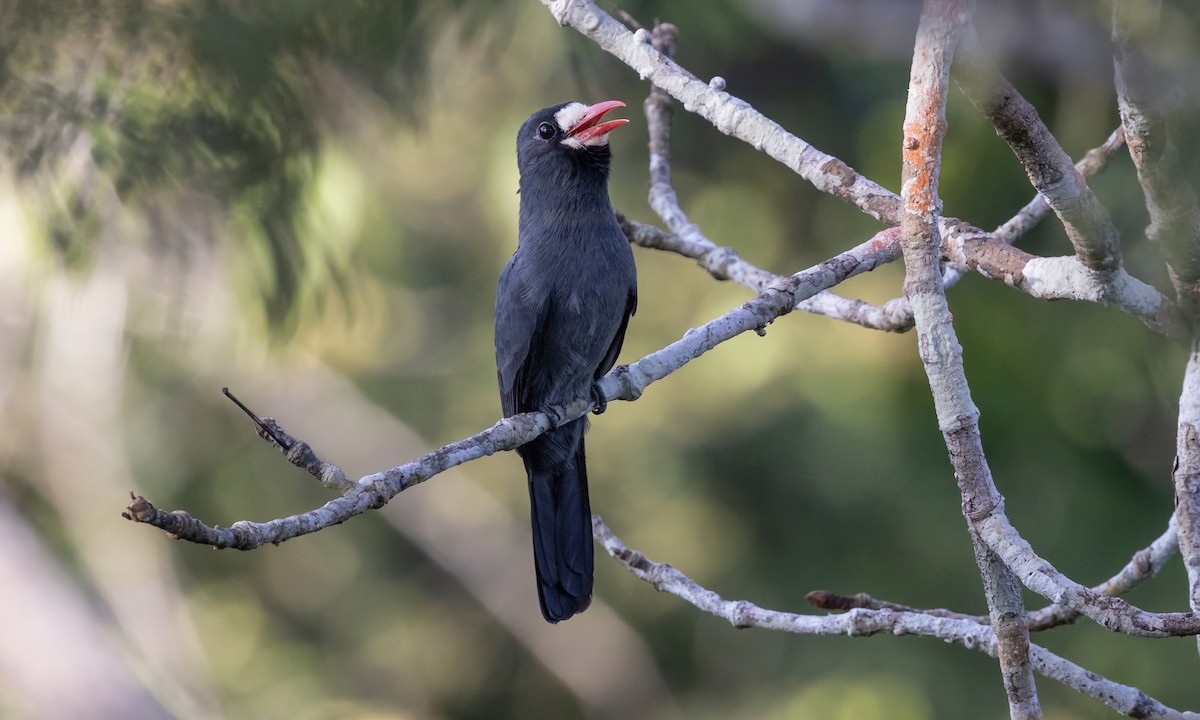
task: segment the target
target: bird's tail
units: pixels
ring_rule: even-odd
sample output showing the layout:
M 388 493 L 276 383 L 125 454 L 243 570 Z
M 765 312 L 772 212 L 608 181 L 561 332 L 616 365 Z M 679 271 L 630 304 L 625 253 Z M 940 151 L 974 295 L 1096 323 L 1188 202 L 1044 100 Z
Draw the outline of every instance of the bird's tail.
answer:
M 526 446 L 523 454 L 529 482 L 534 555 L 540 607 L 547 622 L 557 623 L 585 610 L 590 605 L 593 586 L 593 548 L 583 434 L 586 421 L 581 419 L 550 432 Z M 553 462 L 557 455 L 563 458 L 560 462 Z

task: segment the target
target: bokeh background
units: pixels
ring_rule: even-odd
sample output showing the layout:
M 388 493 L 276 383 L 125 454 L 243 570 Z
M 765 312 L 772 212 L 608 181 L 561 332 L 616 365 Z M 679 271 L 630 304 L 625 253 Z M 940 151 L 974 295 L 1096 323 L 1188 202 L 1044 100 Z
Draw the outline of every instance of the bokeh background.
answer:
M 995 663 L 984 655 L 921 638 L 813 638 L 731 628 L 598 558 L 595 605 L 579 618 L 550 627 L 537 614 L 521 464 L 511 453 L 481 460 L 404 493 L 383 510 L 309 537 L 243 554 L 184 544 L 119 517 L 130 491 L 221 525 L 305 512 L 330 495 L 265 444 L 219 391 L 224 385 L 355 476 L 394 466 L 491 425 L 498 417 L 491 330 L 495 278 L 516 243 L 514 130 L 532 110 L 566 100 L 624 99 L 632 122 L 614 134 L 613 205 L 648 222 L 644 82 L 532 0 L 268 0 L 18 0 L 0 3 L 0 469 L 0 716 L 16 718 L 997 718 L 1008 715 Z M 733 340 L 595 421 L 588 441 L 593 507 L 628 544 L 728 597 L 804 613 L 806 591 L 824 589 L 978 613 L 986 608 L 913 335 L 884 334 L 793 312 L 768 329 Z M 1012 520 L 1043 555 L 1080 582 L 1101 582 L 1165 529 L 1172 506 L 1170 475 L 1184 350 L 1118 311 L 1088 304 L 1038 302 L 982 277 L 967 277 L 950 296 L 991 464 Z M 620 7 L 645 23 L 668 19 L 680 27 L 679 61 L 700 76 L 723 75 L 731 92 L 893 190 L 898 189 L 900 124 L 919 3 L 914 0 L 695 0 L 679 3 L 626 0 Z M 798 271 L 870 236 L 879 225 L 682 110 L 674 121 L 674 175 L 684 208 L 712 240 L 777 273 Z M 1101 143 L 1117 125 L 1106 2 L 979 1 L 978 23 L 985 42 L 1074 157 Z M 941 185 L 946 213 L 992 228 L 1032 196 L 1018 162 L 958 94 L 953 95 Z M 1200 708 L 1195 640 L 1126 639 L 1084 622 L 1036 637 L 1054 651 L 1177 707 Z M 622 359 L 632 361 L 747 299 L 746 289 L 714 281 L 686 259 L 636 248 L 641 296 Z M 1188 2 L 1167 2 L 1157 53 L 1164 85 L 1182 101 L 1176 133 L 1186 158 L 1198 158 L 1195 114 L 1198 13 Z M 1130 271 L 1169 290 L 1159 256 L 1142 238 L 1146 212 L 1124 152 L 1092 184 L 1121 227 Z M 1184 609 L 1185 579 L 1178 559 L 1130 598 L 1150 610 Z M 1045 679 L 1038 683 L 1047 718 L 1105 717 L 1109 710 Z M 902 269 L 888 266 L 839 288 L 876 303 L 898 295 Z M 1022 243 L 1039 255 L 1070 252 L 1053 218 Z

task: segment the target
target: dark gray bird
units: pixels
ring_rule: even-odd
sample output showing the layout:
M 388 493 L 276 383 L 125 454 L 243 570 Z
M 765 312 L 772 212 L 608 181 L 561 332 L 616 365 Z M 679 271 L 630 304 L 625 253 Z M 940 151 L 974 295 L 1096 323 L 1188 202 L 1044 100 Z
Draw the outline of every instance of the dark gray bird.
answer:
M 625 104 L 612 100 L 591 106 L 571 102 L 537 111 L 522 125 L 517 138 L 520 204 L 518 248 L 500 275 L 497 294 L 495 340 L 500 396 L 505 416 L 539 410 L 591 394 L 597 399 L 597 414 L 605 409 L 594 383 L 613 367 L 636 304 L 636 273 L 632 251 L 618 224 L 608 196 L 607 185 L 611 157 L 607 134 L 628 120 L 601 121 L 604 114 Z M 518 449 L 526 469 L 530 494 L 534 553 L 540 606 L 545 619 L 553 624 L 581 612 L 590 604 L 593 585 L 593 550 L 584 445 L 587 418 L 580 418 L 541 436 Z

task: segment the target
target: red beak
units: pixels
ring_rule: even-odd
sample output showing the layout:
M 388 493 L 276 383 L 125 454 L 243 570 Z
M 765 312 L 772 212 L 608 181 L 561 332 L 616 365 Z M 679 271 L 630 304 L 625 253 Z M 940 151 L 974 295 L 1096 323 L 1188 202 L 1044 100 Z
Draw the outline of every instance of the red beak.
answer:
M 584 114 L 576 124 L 567 132 L 567 137 L 576 138 L 581 144 L 605 135 L 621 125 L 628 123 L 628 119 L 615 119 L 600 123 L 600 119 L 608 112 L 619 107 L 626 107 L 624 102 L 613 100 L 595 104 L 587 108 Z

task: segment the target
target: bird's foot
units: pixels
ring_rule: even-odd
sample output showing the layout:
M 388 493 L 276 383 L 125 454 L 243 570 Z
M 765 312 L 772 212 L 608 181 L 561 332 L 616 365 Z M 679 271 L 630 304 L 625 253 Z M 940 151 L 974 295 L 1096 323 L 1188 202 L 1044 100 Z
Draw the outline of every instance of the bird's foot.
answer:
M 602 414 L 607 409 L 607 399 L 598 382 L 591 385 L 591 396 L 594 406 L 592 412 L 597 415 Z
M 563 424 L 563 417 L 556 406 L 552 405 L 549 405 L 539 408 L 539 411 L 546 415 L 550 422 L 550 429 L 552 430 L 559 427 Z

